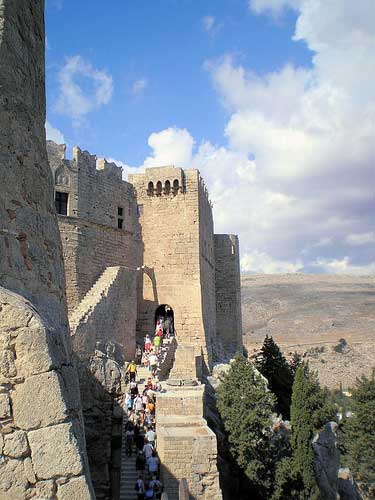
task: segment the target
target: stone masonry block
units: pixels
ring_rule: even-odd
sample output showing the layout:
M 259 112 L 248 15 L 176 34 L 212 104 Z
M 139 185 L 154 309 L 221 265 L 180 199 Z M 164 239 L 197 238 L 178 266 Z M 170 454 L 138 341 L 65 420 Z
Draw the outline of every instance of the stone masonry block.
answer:
M 59 486 L 57 493 L 57 500 L 87 500 L 91 499 L 90 491 L 87 482 L 83 476 L 77 478 L 73 478 L 68 482 Z
M 56 342 L 56 337 L 55 332 L 48 331 L 38 317 L 33 316 L 29 324 L 29 326 L 21 329 L 16 340 L 17 366 L 19 372 L 26 377 L 48 371 L 61 365 L 62 357 L 64 350 L 61 345 L 51 349 L 52 336 Z
M 82 473 L 83 466 L 78 444 L 73 432 L 71 423 L 65 423 L 33 431 L 28 433 L 29 442 L 31 450 L 31 455 L 36 475 L 39 479 L 49 479 L 59 476 L 63 476 L 78 475 Z
M 12 433 L 4 436 L 4 447 L 3 451 L 4 455 L 9 456 L 13 458 L 20 458 L 28 455 L 30 451 L 29 448 L 26 432 L 22 431 L 16 431 Z
M 22 429 L 27 430 L 58 423 L 66 419 L 67 415 L 67 409 L 65 405 L 61 388 L 62 384 L 60 375 L 56 372 L 52 371 L 28 378 L 22 385 L 19 385 L 12 395 L 14 418 L 16 425 Z
M 7 394 L 0 394 L 0 418 L 4 419 L 5 418 L 9 418 L 11 415 L 11 411 L 9 397 Z
M 28 481 L 24 469 L 22 461 L 13 459 L 10 459 L 1 464 L 0 469 L 0 500 L 18 500 L 23 499 L 28 485 Z

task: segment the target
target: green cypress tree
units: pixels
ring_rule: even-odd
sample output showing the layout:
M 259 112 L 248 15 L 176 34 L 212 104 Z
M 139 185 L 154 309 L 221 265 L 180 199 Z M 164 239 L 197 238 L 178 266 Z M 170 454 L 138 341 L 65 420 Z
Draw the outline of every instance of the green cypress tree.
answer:
M 343 441 L 345 452 L 345 459 L 360 487 L 364 494 L 369 498 L 375 498 L 375 381 L 373 376 L 370 380 L 364 376 L 360 379 L 357 379 L 356 385 L 352 392 L 352 397 L 351 404 L 353 415 L 349 418 L 345 420 L 343 427 Z
M 292 375 L 293 381 L 294 382 L 295 375 L 298 368 L 301 366 L 302 362 L 302 355 L 295 351 L 292 356 L 289 363 L 289 367 Z
M 268 498 L 272 487 L 272 463 L 269 438 L 272 424 L 271 416 L 276 402 L 274 395 L 268 391 L 264 380 L 254 369 L 253 365 L 242 355 L 237 355 L 229 370 L 222 378 L 222 382 L 217 391 L 217 406 L 228 434 L 228 440 L 230 444 L 230 450 L 235 459 L 255 488 L 260 498 Z
M 296 371 L 293 387 L 291 410 L 291 421 L 292 433 L 291 437 L 292 457 L 282 460 L 277 468 L 273 500 L 289 499 L 310 500 L 319 500 L 320 494 L 314 471 L 314 454 L 312 444 L 313 434 L 335 415 L 335 408 L 330 399 L 327 391 L 321 389 L 315 372 L 311 372 L 304 362 Z
M 278 346 L 271 337 L 266 336 L 262 347 L 260 357 L 256 363 L 257 368 L 268 381 L 270 390 L 276 395 L 277 401 L 277 405 L 276 409 L 278 413 L 281 413 L 284 419 L 289 420 L 290 416 L 290 409 L 292 393 L 293 379 L 293 374 L 286 360 Z

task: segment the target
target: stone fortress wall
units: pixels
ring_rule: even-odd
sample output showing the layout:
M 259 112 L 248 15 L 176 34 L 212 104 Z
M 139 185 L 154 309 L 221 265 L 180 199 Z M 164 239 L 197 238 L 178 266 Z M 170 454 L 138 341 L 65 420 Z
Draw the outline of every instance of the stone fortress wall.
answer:
M 120 265 L 135 268 L 140 264 L 141 254 L 140 231 L 137 214 L 137 206 L 133 186 L 121 179 L 122 170 L 113 164 L 109 163 L 75 147 L 73 151 L 73 160 L 65 159 L 65 145 L 59 145 L 47 140 L 47 147 L 50 164 L 55 180 L 55 191 L 67 194 L 67 216 L 59 215 L 59 225 L 63 247 L 67 286 L 68 307 L 70 311 L 74 309 L 107 267 Z M 123 227 L 118 229 L 120 219 Z
M 238 240 L 228 234 L 229 249 L 237 248 L 233 258 L 225 258 L 224 237 L 214 235 L 212 208 L 204 182 L 198 170 L 184 170 L 173 166 L 149 168 L 143 173 L 130 175 L 128 183 L 122 180 L 122 168 L 74 147 L 72 160 L 65 159 L 65 146 L 47 141 L 50 164 L 54 176 L 56 193 L 66 193 L 66 214 L 59 214 L 59 224 L 63 246 L 66 273 L 68 305 L 71 314 L 108 266 L 123 266 L 138 270 L 137 337 L 140 343 L 145 334 L 154 332 L 155 312 L 160 305 L 168 305 L 173 309 L 175 328 L 180 343 L 193 346 L 208 370 L 216 359 L 222 357 L 225 336 L 231 336 L 232 352 L 241 347 L 241 323 L 236 314 L 240 311 L 240 297 Z M 217 330 L 216 319 L 217 311 L 220 315 L 221 327 Z M 125 354 L 128 360 L 133 356 L 134 348 Z
M 238 236 L 234 235 L 220 234 L 215 234 L 214 239 L 215 274 L 216 292 L 216 311 L 217 331 L 218 335 L 221 340 L 225 352 L 234 355 L 242 344 L 242 333 L 241 292 L 239 252 L 239 243 Z
M 58 225 L 53 203 L 53 181 L 48 163 L 45 138 L 44 15 L 44 2 L 27 0 L 0 0 L 0 180 L 0 457 L 0 500 L 24 500 L 34 498 L 48 498 L 52 500 L 94 499 L 88 465 L 77 374 L 68 327 L 63 260 Z

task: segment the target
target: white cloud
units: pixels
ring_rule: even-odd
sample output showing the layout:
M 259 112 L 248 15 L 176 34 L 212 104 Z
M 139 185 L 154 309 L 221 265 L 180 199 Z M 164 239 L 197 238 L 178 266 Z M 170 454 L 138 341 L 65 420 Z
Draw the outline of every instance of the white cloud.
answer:
M 241 267 L 243 272 L 247 272 L 259 274 L 259 273 L 274 274 L 295 273 L 303 270 L 303 266 L 302 261 L 291 262 L 274 259 L 265 253 L 256 250 L 251 253 L 245 253 L 241 259 Z
M 220 216 L 225 207 L 219 206 L 219 221 L 225 222 L 225 231 L 234 230 L 240 232 L 243 255 L 269 256 L 272 261 L 285 261 L 293 264 L 301 259 L 305 269 L 310 268 L 319 256 L 323 271 L 341 269 L 356 272 L 368 263 L 370 271 L 373 241 L 369 235 L 373 226 L 375 165 L 375 60 L 373 49 L 375 34 L 375 5 L 372 0 L 365 0 L 358 5 L 348 0 L 311 0 L 289 1 L 254 0 L 249 4 L 256 13 L 271 12 L 278 15 L 285 6 L 297 9 L 298 15 L 294 40 L 303 40 L 313 52 L 311 68 L 294 67 L 288 63 L 278 71 L 260 75 L 240 65 L 230 56 L 206 64 L 220 98 L 230 115 L 225 131 L 228 142 L 227 149 L 247 157 L 254 157 L 254 175 L 246 190 L 238 183 L 231 186 L 231 201 L 227 200 L 232 216 Z M 219 173 L 216 184 L 226 185 L 227 179 Z M 267 200 L 273 200 L 270 206 Z
M 46 136 L 47 140 L 51 140 L 58 144 L 65 144 L 66 142 L 64 136 L 62 132 L 56 128 L 53 127 L 47 119 L 45 126 L 46 132 Z
M 190 165 L 192 158 L 192 149 L 195 142 L 189 132 L 185 129 L 179 129 L 175 127 L 171 127 L 162 131 L 153 133 L 149 136 L 148 143 L 153 151 L 152 155 L 146 158 L 144 162 L 144 167 L 151 167 L 172 165 L 184 167 L 185 166 Z
M 132 86 L 132 93 L 133 95 L 138 96 L 142 94 L 148 85 L 148 82 L 146 78 L 142 78 L 135 81 Z
M 113 87 L 112 77 L 107 72 L 94 68 L 90 62 L 86 61 L 79 55 L 71 57 L 68 57 L 58 76 L 60 93 L 55 108 L 57 112 L 72 118 L 75 124 L 79 124 L 84 116 L 90 112 L 108 103 L 112 97 Z
M 358 246 L 369 244 L 375 244 L 375 232 L 367 232 L 369 233 L 351 234 L 346 237 L 346 241 L 349 245 Z
M 344 258 L 340 259 L 332 259 L 332 260 L 321 258 L 317 258 L 313 265 L 323 271 L 330 274 L 336 274 L 359 275 L 370 275 L 375 274 L 375 261 L 365 265 L 353 265 L 350 261 L 349 257 L 345 256 Z
M 257 0 L 251 4 L 260 13 L 272 8 L 274 15 L 287 5 L 299 10 L 295 39 L 304 40 L 314 52 L 310 69 L 287 64 L 279 70 L 262 75 L 240 65 L 233 58 L 228 56 L 206 64 L 221 101 L 229 113 L 225 134 L 228 144 L 219 146 L 207 141 L 198 144 L 187 130 L 173 127 L 151 134 L 148 141 L 152 153 L 144 161 L 143 167 L 171 165 L 200 169 L 214 203 L 215 232 L 232 232 L 240 235 L 242 271 L 262 273 L 317 272 L 356 274 L 375 274 L 373 254 L 374 173 L 375 155 L 375 59 L 370 41 L 375 38 L 374 4 L 364 0 L 354 14 L 351 0 L 310 0 L 269 2 Z

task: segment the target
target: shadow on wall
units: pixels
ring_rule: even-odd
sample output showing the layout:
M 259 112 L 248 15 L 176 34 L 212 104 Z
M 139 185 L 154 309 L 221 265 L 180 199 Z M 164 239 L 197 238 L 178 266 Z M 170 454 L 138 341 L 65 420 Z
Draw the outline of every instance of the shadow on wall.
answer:
M 122 387 L 122 375 L 117 364 L 103 353 L 96 351 L 95 355 L 86 360 L 81 359 L 75 355 L 79 375 L 82 409 L 85 428 L 86 446 L 92 480 L 96 496 L 105 500 L 119 500 L 121 456 L 121 438 L 123 411 L 121 407 Z
M 138 276 L 138 314 L 136 330 L 136 340 L 138 344 L 143 345 L 144 336 L 147 334 L 153 334 L 153 327 L 152 323 L 155 311 L 159 305 L 158 295 L 155 274 L 154 269 L 146 266 L 142 266 L 141 271 Z M 152 298 L 146 299 L 144 298 L 145 294 L 145 284 L 149 285 L 150 282 L 152 291 L 151 294 Z

